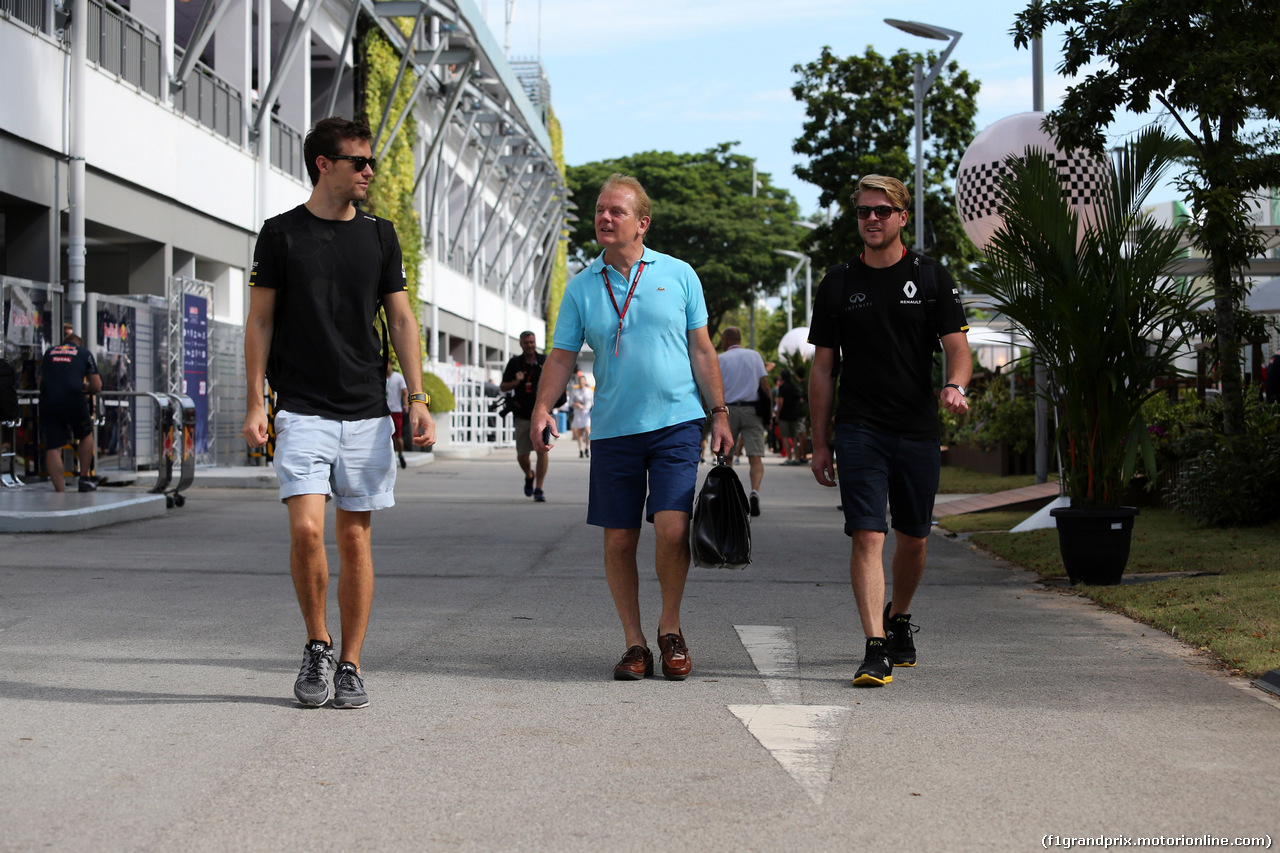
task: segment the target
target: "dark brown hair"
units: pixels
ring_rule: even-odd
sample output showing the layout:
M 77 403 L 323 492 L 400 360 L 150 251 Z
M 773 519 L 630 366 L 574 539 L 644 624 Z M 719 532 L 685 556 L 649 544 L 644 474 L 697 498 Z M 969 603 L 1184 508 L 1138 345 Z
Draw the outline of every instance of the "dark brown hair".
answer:
M 304 142 L 304 156 L 307 173 L 314 187 L 318 182 L 320 173 L 316 161 L 319 156 L 327 156 L 340 153 L 341 142 L 345 140 L 372 141 L 372 132 L 365 124 L 335 116 L 322 119 L 307 133 Z

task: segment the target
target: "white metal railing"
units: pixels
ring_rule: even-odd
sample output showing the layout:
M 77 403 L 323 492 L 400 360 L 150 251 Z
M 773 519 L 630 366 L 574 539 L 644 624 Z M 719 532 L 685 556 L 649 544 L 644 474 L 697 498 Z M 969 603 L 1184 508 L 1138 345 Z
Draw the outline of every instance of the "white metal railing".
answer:
M 135 19 L 126 11 L 109 0 L 88 0 L 88 60 L 156 98 L 162 98 L 161 78 L 162 74 L 160 57 L 161 43 L 160 36 Z
M 174 104 L 176 109 L 236 144 L 243 144 L 244 134 L 244 120 L 242 94 L 202 62 L 196 61 L 183 86 L 174 93 Z M 180 48 L 175 48 L 175 67 L 180 65 L 185 51 Z
M 37 30 L 50 34 L 49 20 L 47 16 L 49 11 L 49 0 L 0 0 L 0 15 L 11 17 Z
M 271 144 L 271 164 L 301 181 L 307 181 L 303 148 L 303 135 L 273 115 L 270 122 Z
M 500 373 L 490 369 L 431 361 L 426 368 L 442 379 L 455 396 L 455 407 L 450 414 L 448 442 L 452 445 L 506 447 L 514 445 L 514 433 L 511 416 L 502 419 L 488 409 L 496 398 L 496 388 Z

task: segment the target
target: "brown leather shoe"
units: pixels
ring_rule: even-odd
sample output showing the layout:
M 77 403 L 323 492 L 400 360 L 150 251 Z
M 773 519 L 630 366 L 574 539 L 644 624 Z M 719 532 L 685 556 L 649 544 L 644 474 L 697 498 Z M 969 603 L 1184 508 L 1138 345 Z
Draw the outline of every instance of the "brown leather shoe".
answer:
M 654 661 L 650 650 L 645 646 L 634 645 L 629 648 L 614 669 L 614 680 L 641 680 L 654 674 Z
M 690 656 L 681 631 L 680 633 L 660 635 L 658 642 L 660 648 L 662 660 L 662 670 L 664 677 L 670 680 L 683 680 L 690 674 L 692 666 Z

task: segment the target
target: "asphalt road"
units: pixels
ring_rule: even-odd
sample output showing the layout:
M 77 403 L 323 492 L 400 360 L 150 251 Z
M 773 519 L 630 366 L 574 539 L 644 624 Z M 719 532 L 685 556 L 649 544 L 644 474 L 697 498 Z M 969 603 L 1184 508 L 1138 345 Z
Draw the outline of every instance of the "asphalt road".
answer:
M 769 465 L 764 484 L 764 514 L 754 523 L 755 563 L 743 571 L 693 569 L 682 619 L 695 670 L 686 682 L 610 680 L 624 643 L 602 573 L 600 532 L 584 525 L 587 465 L 567 443 L 554 452 L 545 505 L 527 499 L 511 452 L 402 471 L 395 507 L 374 517 L 377 591 L 362 667 L 372 704 L 364 710 L 301 709 L 291 695 L 305 637 L 287 570 L 285 512 L 270 490 L 193 489 L 186 506 L 160 518 L 75 534 L 0 536 L 0 850 L 152 851 L 549 850 L 1032 850 L 1058 837 L 1274 837 L 1280 830 L 1280 703 L 1219 672 L 1171 638 L 1059 591 L 1039 589 L 1031 576 L 938 535 L 931 540 L 927 576 L 913 607 L 920 663 L 880 690 L 850 686 L 862 652 L 835 492 L 815 486 L 807 469 Z M 657 626 L 651 530 L 641 543 L 645 619 Z

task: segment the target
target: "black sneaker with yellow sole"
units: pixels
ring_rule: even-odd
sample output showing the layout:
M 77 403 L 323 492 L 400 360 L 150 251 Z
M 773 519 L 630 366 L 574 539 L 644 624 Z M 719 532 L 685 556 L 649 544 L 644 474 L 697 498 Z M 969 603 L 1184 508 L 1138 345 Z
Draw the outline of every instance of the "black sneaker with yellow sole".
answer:
M 892 672 L 893 668 L 888 655 L 888 639 L 883 637 L 872 637 L 866 639 L 866 649 L 863 662 L 857 671 L 853 680 L 853 686 L 882 686 L 892 682 L 893 678 Z
M 886 634 L 889 640 L 889 657 L 894 666 L 914 667 L 917 661 L 913 635 L 920 628 L 910 622 L 910 614 L 898 614 L 890 617 L 891 601 L 886 604 L 883 623 Z

